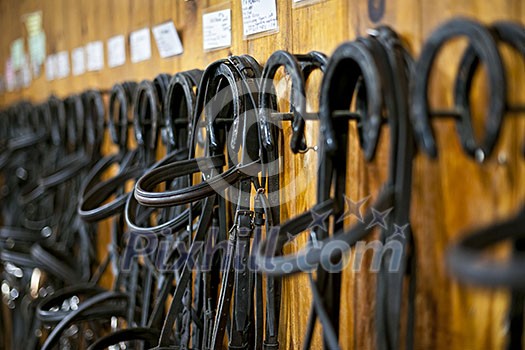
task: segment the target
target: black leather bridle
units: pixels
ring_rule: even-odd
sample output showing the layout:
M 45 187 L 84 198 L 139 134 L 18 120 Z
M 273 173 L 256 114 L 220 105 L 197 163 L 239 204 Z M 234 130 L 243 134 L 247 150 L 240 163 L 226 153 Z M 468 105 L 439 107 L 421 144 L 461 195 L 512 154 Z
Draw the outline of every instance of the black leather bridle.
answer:
M 455 19 L 436 29 L 424 47 L 414 72 L 412 88 L 412 112 L 414 128 L 419 142 L 424 151 L 431 157 L 437 157 L 437 149 L 429 118 L 437 115 L 455 118 L 460 141 L 466 153 L 481 163 L 491 155 L 498 140 L 499 134 L 505 115 L 525 111 L 525 106 L 512 105 L 508 99 L 508 89 L 505 67 L 498 45 L 504 43 L 508 45 L 521 56 L 523 66 L 525 55 L 525 29 L 521 24 L 506 22 L 497 22 L 490 26 L 485 26 L 472 20 L 464 19 Z M 524 317 L 524 303 L 523 280 L 521 273 L 523 268 L 522 253 L 525 247 L 521 233 L 525 224 L 523 207 L 518 214 L 506 221 L 497 223 L 461 237 L 458 242 L 452 245 L 447 252 L 447 261 L 450 273 L 462 283 L 468 283 L 488 287 L 508 287 L 511 291 L 511 301 L 509 311 L 509 338 L 507 349 L 522 349 Z M 467 36 L 468 46 L 465 50 L 461 59 L 454 87 L 455 110 L 437 112 L 429 110 L 427 98 L 430 70 L 439 51 L 449 41 L 459 36 Z M 483 138 L 480 142 L 475 139 L 472 127 L 469 96 L 472 89 L 474 75 L 482 62 L 485 66 L 488 78 L 488 85 L 491 92 Z M 483 253 L 489 248 L 509 239 L 514 245 L 509 261 L 504 264 L 488 261 Z
M 267 274 L 280 276 L 303 272 L 308 272 L 313 296 L 313 302 L 303 348 L 310 348 L 315 322 L 318 317 L 323 327 L 325 348 L 338 348 L 339 306 L 341 273 L 329 273 L 321 267 L 323 262 L 338 261 L 346 249 L 338 249 L 329 254 L 323 253 L 321 247 L 331 244 L 342 244 L 348 248 L 367 236 L 371 230 L 374 213 L 371 209 L 364 215 L 364 219 L 349 230 L 345 229 L 342 220 L 338 220 L 344 213 L 344 197 L 346 182 L 348 131 L 348 120 L 357 120 L 361 147 L 366 160 L 373 159 L 382 126 L 385 122 L 389 123 L 391 152 L 388 178 L 373 207 L 376 212 L 392 209 L 393 213 L 381 235 L 381 240 L 385 244 L 394 239 L 399 241 L 402 249 L 400 269 L 392 275 L 384 269 L 390 265 L 392 256 L 388 254 L 383 256 L 378 282 L 378 300 L 376 310 L 376 320 L 378 328 L 377 341 L 379 348 L 399 348 L 400 313 L 404 275 L 411 270 L 407 263 L 411 238 L 410 232 L 406 230 L 402 239 L 395 237 L 393 224 L 402 226 L 408 223 L 413 148 L 407 110 L 408 69 L 407 55 L 395 33 L 386 27 L 376 29 L 373 36 L 342 44 L 328 61 L 321 88 L 319 120 L 321 133 L 319 142 L 320 146 L 318 188 L 318 203 L 313 209 L 283 223 L 274 233 L 261 243 L 257 256 L 258 267 Z M 311 228 L 311 243 L 294 255 L 276 256 L 281 247 L 292 237 Z M 323 222 L 311 227 L 314 217 L 321 217 Z M 356 111 L 348 112 L 355 94 Z M 388 304 L 388 294 L 395 293 L 396 300 Z M 317 266 L 317 280 L 313 279 L 311 272 Z M 335 217 L 331 225 L 328 220 L 330 216 Z

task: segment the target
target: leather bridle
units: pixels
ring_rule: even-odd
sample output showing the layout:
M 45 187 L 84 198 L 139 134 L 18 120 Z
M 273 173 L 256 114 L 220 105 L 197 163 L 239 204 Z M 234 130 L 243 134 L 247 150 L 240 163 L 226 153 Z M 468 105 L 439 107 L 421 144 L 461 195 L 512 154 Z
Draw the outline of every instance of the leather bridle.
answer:
M 411 161 L 413 152 L 406 103 L 407 99 L 408 69 L 405 52 L 396 35 L 389 28 L 378 28 L 374 36 L 343 44 L 334 53 L 328 62 L 321 88 L 319 117 L 321 134 L 320 138 L 318 192 L 318 204 L 309 211 L 285 222 L 262 242 L 256 258 L 258 267 L 268 275 L 281 276 L 302 272 L 308 272 L 313 296 L 313 301 L 303 348 L 310 347 L 316 318 L 323 324 L 325 348 L 338 348 L 337 339 L 339 325 L 340 273 L 330 273 L 321 268 L 323 262 L 339 261 L 345 249 L 338 249 L 329 254 L 324 253 L 319 247 L 343 243 L 342 247 L 351 247 L 370 233 L 373 211 L 369 209 L 363 219 L 349 230 L 344 228 L 342 220 L 337 220 L 343 215 L 347 160 L 348 120 L 358 120 L 359 140 L 365 159 L 370 160 L 374 158 L 381 128 L 385 121 L 389 123 L 391 152 L 388 177 L 373 207 L 377 211 L 394 210 L 393 219 L 381 235 L 382 242 L 387 243 L 393 236 L 392 222 L 400 226 L 408 223 L 410 193 Z M 411 240 L 410 232 L 405 232 L 405 237 L 401 243 L 403 247 L 401 268 L 395 275 L 391 276 L 386 272 L 378 275 L 378 301 L 376 311 L 377 326 L 384 330 L 376 335 L 379 348 L 398 348 L 401 297 L 405 273 L 410 270 L 406 264 Z M 307 247 L 292 255 L 276 256 L 281 247 L 292 237 L 310 228 L 312 239 Z M 386 301 L 385 289 L 397 293 L 397 299 L 390 308 Z M 311 227 L 313 215 L 323 217 L 324 224 Z M 348 112 L 355 92 L 356 112 Z M 312 269 L 317 265 L 317 281 L 311 275 Z M 390 256 L 380 262 L 383 267 L 389 265 Z M 334 217 L 332 225 L 327 221 L 330 216 Z M 328 232 L 322 228 L 326 225 Z M 392 88 L 396 81 L 396 89 Z
M 412 110 L 413 122 L 418 140 L 424 150 L 431 157 L 437 157 L 437 148 L 429 119 L 438 113 L 429 110 L 427 96 L 429 72 L 440 49 L 450 40 L 459 36 L 466 36 L 469 44 L 462 56 L 454 88 L 455 110 L 441 111 L 439 115 L 455 118 L 460 141 L 466 153 L 481 163 L 491 155 L 497 142 L 504 117 L 525 111 L 525 106 L 512 105 L 509 100 L 505 66 L 497 44 L 505 43 L 521 56 L 522 62 L 525 57 L 525 28 L 517 23 L 497 22 L 488 27 L 471 20 L 459 19 L 449 22 L 437 29 L 424 47 L 414 72 Z M 521 235 L 525 223 L 523 207 L 518 214 L 508 220 L 496 223 L 477 231 L 464 235 L 448 249 L 446 257 L 450 273 L 461 282 L 487 287 L 505 287 L 511 289 L 511 300 L 509 310 L 509 339 L 507 349 L 521 349 L 522 345 L 525 295 L 523 291 L 523 280 L 521 272 L 523 268 L 522 253 L 525 248 L 524 241 Z M 469 96 L 473 87 L 474 75 L 481 63 L 485 64 L 491 94 L 482 142 L 478 142 L 474 137 L 471 120 Z M 509 261 L 503 264 L 488 260 L 484 254 L 486 250 L 506 240 L 512 240 L 513 247 Z

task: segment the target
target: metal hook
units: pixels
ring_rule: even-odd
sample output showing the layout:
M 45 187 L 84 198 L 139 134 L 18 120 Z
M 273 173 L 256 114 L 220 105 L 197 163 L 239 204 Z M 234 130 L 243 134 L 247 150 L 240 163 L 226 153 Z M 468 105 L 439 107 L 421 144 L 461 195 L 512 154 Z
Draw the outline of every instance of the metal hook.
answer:
M 309 146 L 304 149 L 298 151 L 299 154 L 305 154 L 309 152 L 307 151 L 313 150 L 315 152 L 319 151 L 318 150 L 318 146 L 316 145 L 314 146 Z

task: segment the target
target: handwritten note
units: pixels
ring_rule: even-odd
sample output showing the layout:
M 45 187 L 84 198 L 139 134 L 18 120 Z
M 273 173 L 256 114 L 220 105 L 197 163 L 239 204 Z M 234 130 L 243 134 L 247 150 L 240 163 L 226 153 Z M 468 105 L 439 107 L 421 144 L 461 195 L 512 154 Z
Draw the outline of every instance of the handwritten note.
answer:
M 231 46 L 231 9 L 222 10 L 203 14 L 203 46 L 204 50 L 209 50 L 227 47 Z
M 154 35 L 158 50 L 161 58 L 165 58 L 177 55 L 182 54 L 184 50 L 180 39 L 173 22 L 169 21 L 170 22 L 163 23 L 152 28 L 153 35 Z
M 278 29 L 276 0 L 242 0 L 243 29 L 244 37 L 259 33 Z

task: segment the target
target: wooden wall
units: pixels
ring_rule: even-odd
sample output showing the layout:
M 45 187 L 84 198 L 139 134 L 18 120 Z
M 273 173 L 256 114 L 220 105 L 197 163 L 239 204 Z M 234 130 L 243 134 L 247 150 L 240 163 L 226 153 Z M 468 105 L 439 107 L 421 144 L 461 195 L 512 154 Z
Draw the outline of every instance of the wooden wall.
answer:
M 525 121 L 515 118 L 506 121 L 495 155 L 480 165 L 465 156 L 459 145 L 452 122 L 438 122 L 437 129 L 440 157 L 434 161 L 419 153 L 414 169 L 412 220 L 417 252 L 416 349 L 450 349 L 503 348 L 507 329 L 505 315 L 508 305 L 508 294 L 504 291 L 488 291 L 459 285 L 447 276 L 444 261 L 445 247 L 464 231 L 507 216 L 517 210 L 525 195 L 525 162 L 518 155 L 518 150 L 525 138 Z M 20 15 L 37 10 L 43 11 L 48 53 L 70 50 L 94 40 L 106 40 L 114 35 L 123 34 L 172 19 L 181 35 L 185 51 L 182 56 L 162 60 L 154 46 L 152 60 L 135 64 L 128 62 L 123 66 L 50 82 L 41 77 L 34 81 L 31 87 L 17 92 L 0 95 L 0 105 L 4 106 L 25 97 L 40 102 L 52 93 L 64 96 L 90 87 L 109 88 L 116 81 L 149 79 L 162 72 L 172 73 L 197 67 L 204 68 L 208 63 L 231 54 L 251 54 L 262 63 L 275 50 L 282 49 L 297 53 L 319 50 L 329 54 L 343 41 L 353 39 L 375 25 L 369 18 L 367 0 L 328 0 L 303 8 L 292 8 L 290 0 L 278 0 L 279 33 L 247 41 L 243 40 L 240 1 L 232 0 L 232 48 L 206 53 L 202 49 L 202 11 L 209 6 L 224 3 L 224 0 L 0 0 L 0 60 L 2 64 L 8 56 L 10 42 L 24 34 Z M 391 25 L 408 43 L 416 58 L 423 42 L 440 23 L 454 16 L 470 16 L 487 23 L 500 19 L 525 22 L 525 5 L 521 0 L 467 1 L 444 0 L 440 1 L 385 0 L 386 10 L 380 23 Z M 345 349 L 373 349 L 374 274 L 346 271 L 344 275 L 341 311 L 341 343 Z M 283 348 L 297 349 L 301 346 L 311 296 L 304 275 L 287 280 L 284 286 L 282 337 Z M 355 143 L 350 146 L 348 179 L 350 199 L 358 199 L 375 193 L 384 179 L 388 158 L 388 142 L 382 141 L 377 159 L 371 164 L 365 164 Z M 316 152 L 295 156 L 283 148 L 284 175 L 287 179 L 300 177 L 310 180 L 307 190 L 301 192 L 292 188 L 283 193 L 283 198 L 294 198 L 283 207 L 284 218 L 302 211 L 315 202 Z M 443 105 L 451 102 L 450 92 L 460 43 L 445 52 L 438 65 L 439 79 L 433 79 L 432 103 Z M 524 63 L 507 54 L 512 99 L 524 103 L 523 91 L 525 71 Z M 319 79 L 309 82 L 310 109 L 315 111 L 317 104 L 315 100 Z M 317 143 L 317 124 L 309 121 L 306 132 L 310 144 Z M 483 106 L 488 93 L 473 96 L 474 106 Z M 285 137 L 290 137 L 289 129 L 285 127 Z

